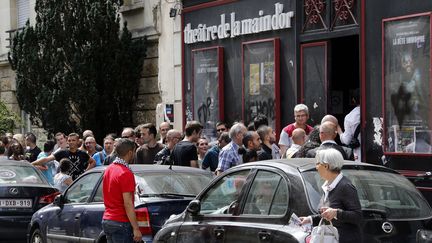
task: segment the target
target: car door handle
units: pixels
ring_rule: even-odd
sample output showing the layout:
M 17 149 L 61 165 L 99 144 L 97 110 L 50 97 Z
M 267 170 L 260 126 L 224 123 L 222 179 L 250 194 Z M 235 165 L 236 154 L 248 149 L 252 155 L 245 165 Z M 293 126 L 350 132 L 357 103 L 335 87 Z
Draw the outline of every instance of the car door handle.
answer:
M 75 220 L 78 220 L 80 218 L 81 214 L 82 213 L 78 213 L 76 214 L 75 215 Z
M 216 239 L 221 240 L 219 239 L 223 239 L 225 231 L 223 228 L 216 228 L 218 229 L 214 229 L 214 234 Z
M 271 235 L 270 233 L 265 231 L 262 231 L 258 233 L 258 237 L 260 241 L 266 242 L 271 240 Z

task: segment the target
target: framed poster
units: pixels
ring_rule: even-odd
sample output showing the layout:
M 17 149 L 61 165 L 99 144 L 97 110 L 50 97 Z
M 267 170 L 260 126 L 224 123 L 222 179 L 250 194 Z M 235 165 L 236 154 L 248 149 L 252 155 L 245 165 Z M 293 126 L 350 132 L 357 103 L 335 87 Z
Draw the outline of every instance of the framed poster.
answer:
M 204 126 L 203 135 L 211 141 L 216 140 L 216 123 L 221 120 L 224 120 L 223 80 L 223 47 L 211 47 L 208 48 L 192 50 L 192 65 L 193 69 L 192 74 L 192 103 L 193 119 L 198 121 Z
M 267 116 L 270 125 L 275 131 L 279 131 L 280 116 L 279 79 L 280 79 L 279 42 L 278 38 L 268 39 L 242 43 L 242 78 L 243 82 L 242 93 L 243 102 L 242 107 L 243 120 L 246 125 L 253 121 L 254 117 L 260 114 Z
M 414 15 L 398 17 L 396 18 L 384 19 L 382 23 L 382 32 L 383 36 L 382 47 L 382 55 L 383 61 L 382 70 L 384 134 L 384 152 L 387 154 L 415 154 L 419 155 L 432 156 L 431 149 L 431 127 L 432 122 L 430 109 L 432 108 L 430 94 L 431 96 L 431 52 L 430 48 L 431 38 L 431 13 L 424 13 Z

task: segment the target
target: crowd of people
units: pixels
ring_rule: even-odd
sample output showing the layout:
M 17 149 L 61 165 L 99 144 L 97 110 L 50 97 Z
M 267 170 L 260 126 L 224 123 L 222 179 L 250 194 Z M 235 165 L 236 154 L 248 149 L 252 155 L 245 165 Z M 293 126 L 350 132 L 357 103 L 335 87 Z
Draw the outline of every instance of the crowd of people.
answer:
M 257 115 L 248 126 L 239 121 L 230 126 L 224 122 L 218 122 L 215 127 L 217 138 L 214 142 L 203 134 L 203 126 L 197 121 L 188 121 L 183 132 L 172 128 L 168 122 L 163 122 L 157 127 L 151 123 L 141 124 L 134 128 L 130 127 L 124 128 L 119 137 L 113 133 L 105 135 L 102 146 L 98 144 L 92 130 L 85 130 L 82 134 L 74 133 L 66 134 L 59 132 L 55 135 L 55 139 L 44 142 L 43 151 L 37 146 L 37 138 L 33 133 L 21 134 L 7 134 L 1 137 L 0 148 L 0 157 L 16 160 L 26 160 L 39 169 L 50 183 L 62 192 L 78 177 L 87 170 L 97 166 L 110 165 L 104 173 L 104 194 L 114 195 L 104 201 L 107 209 L 103 217 L 103 225 L 110 242 L 115 242 L 116 237 L 125 237 L 114 232 L 122 224 L 131 224 L 129 235 L 133 235 L 135 240 L 141 237 L 133 211 L 134 178 L 128 164 L 156 164 L 194 167 L 212 171 L 217 175 L 232 167 L 243 163 L 273 159 L 286 159 L 307 157 L 318 158 L 317 170 L 324 179 L 332 181 L 336 178 L 349 189 L 353 187 L 339 175 L 342 159 L 360 161 L 359 110 L 358 105 L 345 119 L 344 125 L 345 131 L 340 126 L 336 117 L 329 115 L 323 117 L 320 124 L 313 127 L 307 124 L 309 117 L 308 107 L 302 103 L 294 107 L 294 122 L 283 128 L 277 142 L 275 132 L 264 115 Z M 347 208 L 339 207 L 340 198 L 331 194 L 329 206 L 320 215 L 328 220 L 345 217 L 353 221 L 357 220 L 358 203 Z M 301 217 L 302 223 L 316 223 L 317 217 Z
M 213 171 L 216 175 L 238 164 L 254 161 L 285 158 L 315 157 L 318 150 L 326 148 L 333 148 L 339 151 L 344 159 L 360 161 L 359 155 L 359 148 L 350 147 L 350 142 L 357 133 L 347 130 L 343 132 L 335 116 L 329 115 L 323 117 L 320 125 L 312 127 L 307 124 L 309 117 L 309 111 L 307 105 L 299 104 L 294 107 L 294 122 L 283 128 L 280 134 L 279 142 L 277 144 L 275 131 L 268 124 L 267 116 L 257 115 L 248 126 L 239 121 L 230 126 L 224 122 L 218 122 L 215 127 L 217 140 L 213 141 L 202 135 L 203 127 L 198 121 L 188 121 L 183 132 L 172 128 L 168 122 L 163 122 L 157 127 L 151 123 L 141 124 L 134 128 L 130 127 L 124 128 L 120 137 L 113 133 L 105 136 L 102 146 L 98 144 L 92 131 L 86 130 L 81 134 L 73 133 L 66 135 L 60 131 L 55 136 L 55 140 L 49 140 L 43 144 L 43 151 L 36 145 L 37 139 L 33 133 L 21 134 L 7 134 L 1 138 L 0 149 L 0 155 L 14 160 L 27 160 L 40 169 L 50 183 L 60 190 L 64 190 L 70 183 L 85 171 L 96 166 L 109 165 L 116 159 L 115 148 L 119 138 L 125 138 L 135 143 L 135 154 L 133 164 L 162 164 L 194 167 Z M 356 130 L 356 125 L 349 126 L 345 121 L 345 128 Z M 349 119 L 353 120 L 353 114 L 348 114 Z

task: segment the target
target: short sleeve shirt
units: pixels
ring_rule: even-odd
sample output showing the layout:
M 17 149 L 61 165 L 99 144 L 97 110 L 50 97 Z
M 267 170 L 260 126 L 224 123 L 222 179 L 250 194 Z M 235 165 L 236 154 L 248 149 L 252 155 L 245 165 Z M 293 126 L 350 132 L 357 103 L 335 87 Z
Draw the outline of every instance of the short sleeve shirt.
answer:
M 153 164 L 156 154 L 164 148 L 164 145 L 160 144 L 161 143 L 156 143 L 155 147 L 152 148 L 145 144 L 139 147 L 136 152 L 136 163 L 139 164 Z
M 282 129 L 280 136 L 279 145 L 284 145 L 288 147 L 288 148 L 291 146 L 292 142 L 292 132 L 296 129 L 295 124 L 296 123 L 294 123 L 290 124 Z M 313 129 L 314 128 L 306 124 L 306 128 L 305 131 L 306 135 L 310 135 L 309 134 Z
M 133 173 L 126 166 L 115 163 L 111 163 L 105 171 L 103 178 L 103 195 L 105 210 L 103 215 L 103 219 L 121 222 L 129 222 L 124 206 L 123 193 L 128 192 L 135 192 L 135 179 Z M 134 200 L 134 197 L 131 198 Z
M 222 149 L 219 155 L 219 161 L 217 170 L 221 172 L 222 172 L 230 168 L 242 163 L 241 157 L 240 156 L 238 152 L 239 146 L 240 145 L 238 145 L 232 141 Z
M 81 150 L 77 150 L 76 152 L 71 152 L 70 150 L 66 149 L 64 150 L 60 150 L 54 153 L 55 161 L 59 161 L 64 158 L 68 158 L 72 161 L 72 165 L 71 169 L 68 173 L 72 178 L 74 180 L 83 173 L 86 169 L 87 168 L 90 157 L 87 153 Z
M 190 166 L 190 161 L 194 160 L 197 161 L 198 159 L 197 151 L 197 147 L 192 143 L 188 141 L 180 141 L 180 142 L 176 144 L 175 148 L 173 149 L 171 157 L 173 160 L 174 165 L 186 166 Z

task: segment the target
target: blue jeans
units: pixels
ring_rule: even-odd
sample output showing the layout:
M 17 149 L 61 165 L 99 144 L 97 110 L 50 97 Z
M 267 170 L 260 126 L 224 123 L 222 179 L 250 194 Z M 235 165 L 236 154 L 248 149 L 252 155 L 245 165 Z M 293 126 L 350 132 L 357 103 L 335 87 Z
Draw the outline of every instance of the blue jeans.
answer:
M 133 243 L 133 230 L 131 224 L 128 222 L 121 222 L 109 220 L 102 220 L 102 227 L 106 235 L 107 239 L 107 243 Z

